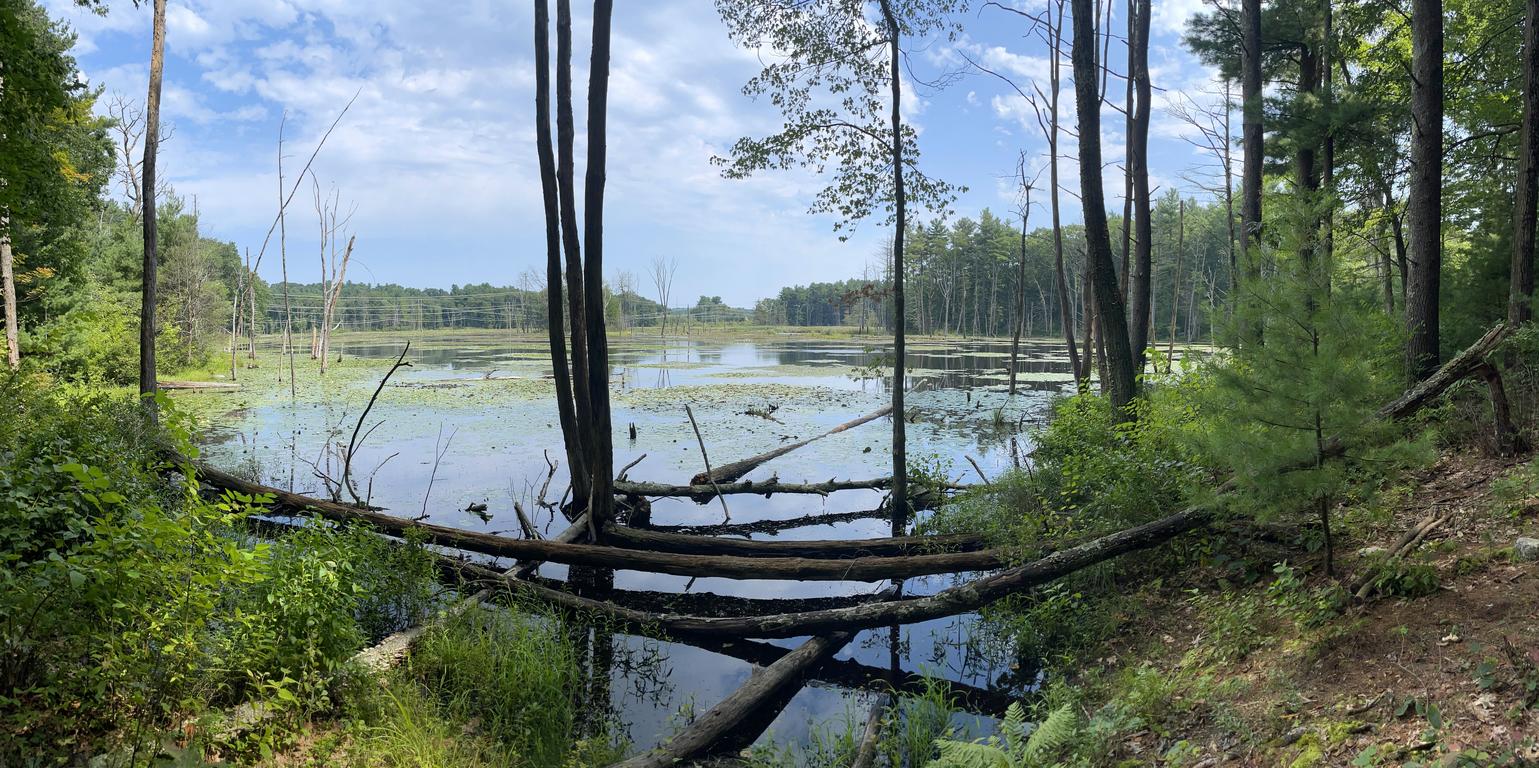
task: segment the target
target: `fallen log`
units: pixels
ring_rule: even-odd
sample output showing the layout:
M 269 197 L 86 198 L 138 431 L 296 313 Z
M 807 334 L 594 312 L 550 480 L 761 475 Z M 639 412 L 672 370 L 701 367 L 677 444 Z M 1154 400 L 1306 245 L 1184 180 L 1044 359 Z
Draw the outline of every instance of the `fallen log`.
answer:
M 817 513 L 786 519 L 768 519 L 745 523 L 678 525 L 649 525 L 646 530 L 686 535 L 711 536 L 741 536 L 756 533 L 770 534 L 788 530 L 823 525 L 830 525 L 866 519 L 891 519 L 891 510 L 885 506 L 873 509 L 836 513 Z
M 768 724 L 766 703 L 772 701 L 782 707 L 788 693 L 795 693 L 809 670 L 832 656 L 854 637 L 854 631 L 835 631 L 823 636 L 813 637 L 769 666 L 755 671 L 749 680 L 667 742 L 643 754 L 615 764 L 612 768 L 667 768 L 726 749 L 746 741 L 751 743 Z M 752 727 L 746 725 L 751 720 L 755 721 Z
M 1127 552 L 1149 548 L 1178 535 L 1208 525 L 1216 515 L 1208 506 L 1196 506 L 1158 520 L 1108 535 L 1013 568 L 946 589 L 930 596 L 840 608 L 769 615 L 719 618 L 643 612 L 589 599 L 521 580 L 506 578 L 502 581 L 530 596 L 574 610 L 589 612 L 627 622 L 655 624 L 663 632 L 684 634 L 776 638 L 798 637 L 823 632 L 913 623 L 974 611 L 987 604 Z
M 691 535 L 615 526 L 606 533 L 606 542 L 622 547 L 672 553 L 751 556 L 835 558 L 906 555 L 954 551 L 974 551 L 984 548 L 985 542 L 981 536 L 963 534 L 926 536 L 914 536 L 845 540 L 778 540 L 772 541 L 727 539 L 710 536 Z
M 644 754 L 613 764 L 611 768 L 669 768 L 696 758 L 707 756 L 717 743 L 734 731 L 760 707 L 761 700 L 800 686 L 807 671 L 845 646 L 855 634 L 845 631 L 812 638 L 767 668 L 756 670 L 747 682 L 667 742 Z
M 616 494 L 655 497 L 691 497 L 700 500 L 710 500 L 716 493 L 729 494 L 755 494 L 769 496 L 776 493 L 817 495 L 824 496 L 833 492 L 847 490 L 884 490 L 891 487 L 891 477 L 865 480 L 831 480 L 823 482 L 805 483 L 782 482 L 777 478 L 758 481 L 742 481 L 733 483 L 719 484 L 715 487 L 709 484 L 676 485 L 652 482 L 629 481 L 614 483 Z
M 200 481 L 254 495 L 271 494 L 288 507 L 311 512 L 333 521 L 363 523 L 375 529 L 397 535 L 419 530 L 432 544 L 488 555 L 609 569 L 641 571 L 685 576 L 760 579 L 879 581 L 892 578 L 995 569 L 1005 564 L 1004 554 L 999 550 L 879 557 L 860 557 L 838 560 L 801 557 L 780 557 L 677 554 L 543 540 L 516 539 L 401 518 L 375 510 L 305 497 L 256 484 L 204 465 L 197 465 Z
M 880 695 L 871 703 L 863 735 L 850 768 L 872 768 L 875 764 L 880 736 L 887 708 L 892 704 L 892 697 L 888 695 Z
M 764 453 L 717 467 L 713 469 L 708 466 L 706 472 L 696 474 L 690 481 L 695 485 L 708 485 L 714 482 L 719 484 L 735 481 L 767 462 L 773 459 L 790 453 L 823 438 L 857 427 L 874 420 L 891 414 L 893 408 L 889 405 L 869 414 L 837 426 L 825 432 L 806 439 L 785 445 Z

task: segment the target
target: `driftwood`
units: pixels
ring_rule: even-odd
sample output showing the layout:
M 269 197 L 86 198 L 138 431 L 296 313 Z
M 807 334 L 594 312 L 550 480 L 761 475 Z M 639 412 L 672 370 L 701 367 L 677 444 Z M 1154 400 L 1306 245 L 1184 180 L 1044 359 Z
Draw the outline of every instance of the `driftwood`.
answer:
M 985 540 L 980 536 L 967 534 L 895 537 L 845 540 L 745 540 L 662 532 L 617 526 L 606 532 L 606 542 L 626 548 L 686 554 L 787 557 L 836 558 L 909 555 L 942 552 L 975 551 L 985 548 Z
M 772 459 L 785 455 L 823 438 L 845 431 L 891 414 L 893 408 L 889 405 L 869 414 L 835 427 L 825 432 L 803 440 L 785 445 L 764 453 L 711 469 L 707 462 L 707 471 L 696 475 L 690 480 L 693 485 L 708 485 L 713 482 L 724 483 L 735 481 Z

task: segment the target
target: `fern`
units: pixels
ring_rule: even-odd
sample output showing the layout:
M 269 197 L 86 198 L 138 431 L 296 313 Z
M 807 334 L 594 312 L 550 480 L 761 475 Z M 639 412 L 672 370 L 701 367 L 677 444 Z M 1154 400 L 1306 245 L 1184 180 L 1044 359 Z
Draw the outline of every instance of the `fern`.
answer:
M 966 742 L 942 739 L 936 740 L 935 745 L 939 751 L 939 757 L 929 762 L 925 768 L 1014 768 L 1009 755 L 993 743 L 998 739 L 992 736 L 987 742 Z
M 1078 712 L 1069 704 L 1065 704 L 1053 711 L 1037 725 L 1023 745 L 1017 768 L 1023 768 L 1041 763 L 1048 756 L 1058 752 L 1070 744 L 1077 734 L 1079 723 Z M 1010 713 L 1007 709 L 1006 722 L 1010 721 Z M 1012 705 L 1010 709 L 1017 709 L 1016 705 Z
M 1078 713 L 1068 704 L 1054 710 L 1026 736 L 1025 709 L 1016 702 L 1007 707 L 1000 729 L 1001 734 L 972 742 L 939 739 L 934 742 L 940 756 L 927 764 L 925 768 L 1039 768 L 1048 765 L 1048 758 L 1070 744 L 1078 731 Z

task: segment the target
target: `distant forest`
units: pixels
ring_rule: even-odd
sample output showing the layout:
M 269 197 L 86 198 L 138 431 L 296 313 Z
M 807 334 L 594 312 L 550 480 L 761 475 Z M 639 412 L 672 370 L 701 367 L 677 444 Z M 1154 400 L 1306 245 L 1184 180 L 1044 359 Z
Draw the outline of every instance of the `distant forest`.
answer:
M 1025 253 L 1025 334 L 1061 336 L 1053 231 L 1045 227 L 1033 228 L 1022 241 L 1019 220 L 1008 222 L 986 209 L 978 217 L 911 227 L 907 236 L 907 329 L 921 333 L 997 336 L 1010 335 L 1016 320 L 1016 299 L 1021 283 L 1019 259 Z M 1230 289 L 1233 234 L 1224 204 L 1202 204 L 1170 192 L 1155 201 L 1151 217 L 1154 260 L 1151 318 L 1155 338 L 1189 341 L 1211 338 L 1214 309 L 1223 307 Z M 890 265 L 887 260 L 868 277 L 782 288 L 778 296 L 759 301 L 752 316 L 756 323 L 807 326 L 867 326 L 891 330 Z M 1070 315 L 1078 329 L 1085 323 L 1084 228 L 1077 224 L 1062 227 Z M 1110 228 L 1120 267 L 1126 263 L 1120 217 L 1111 217 Z

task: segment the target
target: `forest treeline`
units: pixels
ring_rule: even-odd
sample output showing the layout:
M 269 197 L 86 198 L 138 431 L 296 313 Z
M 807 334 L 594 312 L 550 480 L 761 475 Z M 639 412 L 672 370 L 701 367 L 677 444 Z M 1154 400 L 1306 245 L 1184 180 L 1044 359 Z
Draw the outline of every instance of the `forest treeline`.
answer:
M 1005 220 L 986 208 L 976 216 L 913 225 L 907 233 L 906 282 L 909 294 L 905 313 L 909 330 L 924 334 L 955 334 L 975 336 L 1009 336 L 1016 325 L 1018 297 L 1024 295 L 1023 329 L 1027 336 L 1062 336 L 1062 324 L 1055 270 L 1054 240 L 1052 227 L 1032 227 L 1022 243 L 1019 219 Z M 1224 204 L 1184 198 L 1172 189 L 1155 201 L 1152 218 L 1155 263 L 1152 318 L 1157 338 L 1193 341 L 1212 338 L 1214 310 L 1222 310 L 1230 290 L 1233 247 Z M 754 309 L 754 322 L 769 325 L 832 326 L 891 329 L 891 255 L 884 254 L 880 266 L 867 269 L 867 276 L 832 283 L 820 282 L 783 288 L 777 296 L 758 301 Z M 1084 227 L 1076 224 L 1061 227 L 1066 258 L 1069 313 L 1076 328 L 1081 327 L 1086 316 Z M 1121 217 L 1110 218 L 1112 230 L 1121 228 Z M 1023 253 L 1025 269 L 1019 269 Z

